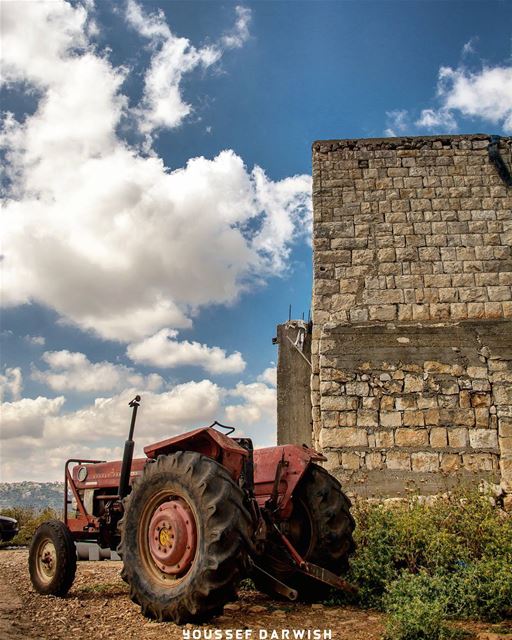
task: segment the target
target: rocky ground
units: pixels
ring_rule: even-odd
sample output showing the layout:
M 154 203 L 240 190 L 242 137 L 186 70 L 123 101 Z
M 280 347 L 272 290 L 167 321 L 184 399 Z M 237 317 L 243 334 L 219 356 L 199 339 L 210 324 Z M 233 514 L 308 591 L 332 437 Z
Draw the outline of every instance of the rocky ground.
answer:
M 67 598 L 41 597 L 32 590 L 28 575 L 26 550 L 0 550 L 0 639 L 5 640 L 37 639 L 52 640 L 67 640 L 71 637 L 86 637 L 90 640 L 110 639 L 121 640 L 129 639 L 146 640 L 166 638 L 183 640 L 208 637 L 206 632 L 213 630 L 252 630 L 250 640 L 260 640 L 260 630 L 268 630 L 267 640 L 272 640 L 270 631 L 277 630 L 276 640 L 282 640 L 281 629 L 306 629 L 331 630 L 333 640 L 381 640 L 384 629 L 384 620 L 381 614 L 353 608 L 284 603 L 270 599 L 255 591 L 243 590 L 238 601 L 226 606 L 224 614 L 203 627 L 199 636 L 200 628 L 189 625 L 182 627 L 169 623 L 158 623 L 148 620 L 141 615 L 138 607 L 130 601 L 125 584 L 119 576 L 120 562 L 82 562 L 78 563 L 77 578 Z M 512 639 L 512 625 L 497 627 L 473 624 L 464 626 L 474 632 L 479 640 Z

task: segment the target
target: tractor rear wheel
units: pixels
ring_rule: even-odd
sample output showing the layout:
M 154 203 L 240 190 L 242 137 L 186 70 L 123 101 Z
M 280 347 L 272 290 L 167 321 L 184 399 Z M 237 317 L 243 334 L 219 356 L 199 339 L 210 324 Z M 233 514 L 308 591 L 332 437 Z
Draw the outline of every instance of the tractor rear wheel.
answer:
M 311 463 L 293 495 L 293 512 L 288 520 L 281 523 L 280 528 L 303 558 L 307 561 L 325 568 L 339 576 L 348 571 L 349 559 L 355 548 L 353 537 L 355 522 L 350 512 L 351 502 L 342 490 L 340 483 L 324 469 Z M 328 595 L 330 587 L 294 569 L 288 560 L 284 559 L 280 541 L 276 541 L 271 547 L 262 568 L 289 586 L 297 590 L 301 600 L 321 600 Z M 260 589 L 273 595 L 271 584 L 255 574 L 255 582 Z
M 227 602 L 235 598 L 238 584 L 246 572 L 248 553 L 246 543 L 250 538 L 252 525 L 250 516 L 244 505 L 243 493 L 224 467 L 212 459 L 195 452 L 175 452 L 147 464 L 142 475 L 125 501 L 125 512 L 120 524 L 121 532 L 120 550 L 124 564 L 123 577 L 130 586 L 131 599 L 140 606 L 145 616 L 159 620 L 172 620 L 178 623 L 203 620 L 220 613 Z
M 76 573 L 77 556 L 75 546 L 70 532 L 63 522 L 56 520 L 50 520 L 40 525 L 33 536 L 29 552 L 29 571 L 32 584 L 37 592 L 44 595 L 65 596 L 72 584 Z

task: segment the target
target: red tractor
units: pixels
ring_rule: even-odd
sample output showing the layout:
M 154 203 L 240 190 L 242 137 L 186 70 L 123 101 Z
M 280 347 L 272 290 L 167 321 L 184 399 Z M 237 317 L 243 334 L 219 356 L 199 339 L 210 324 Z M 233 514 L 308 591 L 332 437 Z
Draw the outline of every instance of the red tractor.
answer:
M 347 569 L 349 556 L 354 548 L 352 535 L 354 522 L 349 510 L 351 505 L 337 480 L 316 463 L 326 459 L 308 446 L 285 445 L 254 450 L 249 438 L 230 438 L 213 427 L 235 430 L 218 423 L 144 447 L 145 458 L 133 459 L 133 433 L 140 396 L 129 403 L 133 410 L 129 434 L 122 461 L 68 460 L 65 467 L 64 522 L 55 520 L 44 523 L 37 529 L 30 547 L 29 568 L 33 586 L 39 593 L 64 596 L 73 583 L 77 559 L 75 542 L 93 542 L 119 552 L 123 562 L 122 577 L 129 584 L 131 597 L 148 617 L 180 623 L 202 621 L 220 613 L 227 602 L 236 598 L 238 584 L 243 577 L 251 576 L 261 591 L 293 600 L 321 598 L 330 587 L 346 590 L 354 588 L 340 577 Z

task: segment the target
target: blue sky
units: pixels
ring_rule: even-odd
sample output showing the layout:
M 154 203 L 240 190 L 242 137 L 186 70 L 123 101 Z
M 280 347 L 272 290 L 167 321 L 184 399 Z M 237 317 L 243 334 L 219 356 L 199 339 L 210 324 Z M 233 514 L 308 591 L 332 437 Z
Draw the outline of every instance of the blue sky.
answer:
M 138 390 L 144 396 L 139 433 L 139 444 L 219 419 L 234 424 L 263 446 L 275 439 L 275 326 L 287 318 L 290 303 L 295 317 L 308 314 L 311 296 L 310 201 L 311 144 L 315 139 L 476 132 L 512 134 L 512 2 L 215 2 L 27 3 L 14 1 L 2 5 L 3 52 L 2 145 L 7 168 L 4 175 L 2 313 L 2 480 L 59 479 L 63 460 L 71 455 L 118 456 L 128 421 L 127 401 Z M 40 459 L 51 451 L 49 469 Z

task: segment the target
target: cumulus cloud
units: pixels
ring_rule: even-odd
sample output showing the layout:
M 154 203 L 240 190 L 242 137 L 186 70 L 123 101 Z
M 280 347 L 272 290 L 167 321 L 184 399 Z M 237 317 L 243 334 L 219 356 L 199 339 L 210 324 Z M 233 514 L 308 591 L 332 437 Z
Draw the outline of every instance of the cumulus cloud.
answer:
M 14 368 L 6 368 L 4 374 L 0 374 L 0 401 L 1 403 L 7 394 L 11 400 L 19 400 L 23 387 L 23 378 L 21 370 L 18 366 Z
M 386 112 L 386 127 L 384 133 L 389 136 L 418 134 L 423 128 L 435 133 L 451 133 L 457 131 L 459 118 L 480 119 L 494 126 L 499 126 L 507 133 L 512 133 L 512 66 L 508 65 L 486 66 L 476 69 L 461 63 L 458 67 L 443 66 L 439 68 L 436 92 L 436 105 L 421 110 L 419 117 L 414 117 L 407 109 L 398 109 Z M 462 52 L 463 58 L 475 53 L 474 44 L 477 39 L 473 38 L 464 45 Z
M 94 392 L 109 391 L 127 388 L 134 388 L 141 390 L 158 390 L 163 384 L 163 380 L 158 374 L 152 374 L 145 376 L 138 374 L 131 368 L 121 365 L 116 365 L 106 361 L 95 363 L 90 362 L 85 354 L 66 350 L 45 352 L 42 356 L 42 360 L 49 366 L 46 370 L 33 369 L 31 378 L 46 385 L 55 391 L 64 391 L 69 390 L 83 392 Z
M 228 356 L 224 350 L 218 347 L 210 347 L 195 341 L 181 341 L 175 340 L 179 332 L 169 329 L 163 329 L 154 335 L 143 340 L 129 345 L 127 349 L 127 355 L 133 361 L 139 364 L 150 365 L 162 368 L 173 368 L 188 365 L 198 366 L 213 374 L 230 373 L 238 373 L 244 370 L 246 364 L 239 351 Z
M 271 386 L 277 386 L 277 367 L 269 367 L 264 370 L 257 378 L 258 382 L 262 382 Z
M 48 3 L 7 3 L 3 8 L 4 74 L 6 81 L 32 92 L 36 88 L 37 109 L 22 121 L 6 113 L 2 129 L 11 190 L 3 205 L 4 254 L 2 283 L 4 304 L 14 306 L 35 301 L 55 310 L 63 320 L 109 339 L 130 342 L 154 334 L 164 327 L 179 328 L 191 326 L 191 318 L 203 305 L 232 303 L 246 290 L 285 267 L 292 243 L 306 234 L 311 220 L 310 176 L 297 176 L 274 182 L 258 166 L 250 171 L 232 150 L 223 151 L 214 159 L 192 158 L 185 167 L 170 172 L 154 151 L 143 155 L 119 136 L 119 126 L 131 112 L 121 87 L 129 70 L 113 66 L 105 55 L 95 51 L 90 42 L 87 9 L 60 1 Z M 173 67 L 176 104 L 166 98 L 160 109 L 157 85 L 154 99 L 136 117 L 141 124 L 149 117 L 152 125 L 171 126 L 184 120 L 186 108 L 180 89 L 181 76 L 209 59 L 207 49 L 196 49 L 186 40 L 174 36 L 160 14 L 147 15 L 133 2 L 129 4 L 129 19 L 155 46 L 146 77 L 145 101 L 151 93 L 148 87 L 164 45 L 174 42 L 177 57 L 166 58 L 162 87 L 166 84 Z M 156 114 L 166 112 L 166 125 Z
M 131 413 L 128 403 L 140 389 L 127 388 L 113 395 L 96 398 L 91 404 L 78 410 L 64 411 L 64 397 L 50 398 L 23 398 L 3 405 L 1 437 L 2 441 L 2 473 L 4 481 L 16 481 L 25 479 L 50 480 L 60 479 L 65 460 L 71 456 L 98 459 L 120 459 L 121 446 L 128 429 Z M 196 428 L 209 425 L 215 420 L 236 426 L 238 435 L 243 435 L 245 427 L 257 446 L 272 444 L 274 440 L 276 420 L 276 388 L 262 380 L 273 378 L 270 367 L 252 384 L 239 383 L 233 388 L 224 388 L 207 379 L 175 385 L 159 390 L 147 390 L 143 393 L 136 426 L 136 455 L 143 455 L 143 446 Z M 23 468 L 16 463 L 23 450 Z M 60 354 L 59 358 L 69 361 L 69 356 Z
M 481 70 L 473 72 L 464 68 L 441 67 L 439 74 L 438 94 L 444 109 L 454 112 L 458 112 L 465 117 L 480 118 L 493 124 L 502 126 L 507 133 L 512 132 L 512 66 L 484 66 Z
M 235 389 L 229 392 L 229 396 L 239 400 L 239 404 L 230 404 L 226 406 L 226 416 L 229 422 L 233 424 L 239 424 L 245 426 L 265 421 L 276 425 L 277 406 L 276 403 L 276 389 L 261 382 L 256 382 L 248 384 L 240 383 L 236 385 Z
M 6 402 L 2 404 L 2 422 L 1 435 L 2 439 L 7 439 L 25 437 L 42 438 L 46 422 L 49 417 L 57 415 L 60 411 L 65 401 L 63 395 L 53 399 L 40 396 L 34 399 L 30 398 L 25 398 L 11 402 Z M 16 456 L 19 459 L 21 449 Z M 2 458 L 6 455 L 4 451 Z

